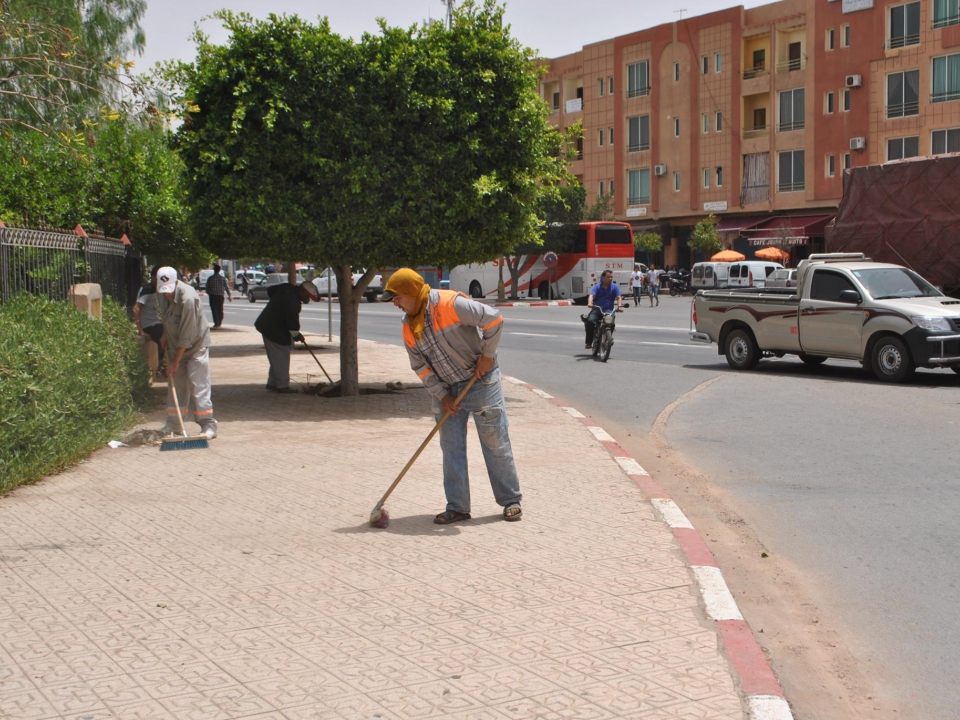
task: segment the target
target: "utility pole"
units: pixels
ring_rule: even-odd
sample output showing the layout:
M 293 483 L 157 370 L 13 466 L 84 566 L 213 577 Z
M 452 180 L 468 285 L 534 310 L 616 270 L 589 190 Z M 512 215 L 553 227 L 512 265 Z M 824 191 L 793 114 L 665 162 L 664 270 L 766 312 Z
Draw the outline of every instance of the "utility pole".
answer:
M 684 12 L 686 12 L 686 8 L 682 8 L 675 11 L 674 12 L 679 14 L 679 20 L 682 21 L 682 17 Z
M 446 14 L 446 22 L 447 28 L 449 31 L 452 27 L 453 10 L 454 10 L 456 0 L 440 0 L 445 5 L 447 9 Z

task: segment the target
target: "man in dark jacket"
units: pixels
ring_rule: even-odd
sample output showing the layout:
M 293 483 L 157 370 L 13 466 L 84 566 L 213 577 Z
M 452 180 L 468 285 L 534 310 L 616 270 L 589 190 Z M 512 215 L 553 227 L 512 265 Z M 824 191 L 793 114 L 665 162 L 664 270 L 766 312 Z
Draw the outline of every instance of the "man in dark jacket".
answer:
M 300 333 L 299 315 L 303 304 L 318 300 L 319 294 L 313 283 L 305 281 L 298 286 L 287 282 L 268 288 L 269 302 L 255 322 L 255 327 L 262 335 L 270 366 L 266 389 L 281 393 L 297 392 L 289 387 L 289 372 L 291 348 L 293 341 L 302 341 L 303 337 Z

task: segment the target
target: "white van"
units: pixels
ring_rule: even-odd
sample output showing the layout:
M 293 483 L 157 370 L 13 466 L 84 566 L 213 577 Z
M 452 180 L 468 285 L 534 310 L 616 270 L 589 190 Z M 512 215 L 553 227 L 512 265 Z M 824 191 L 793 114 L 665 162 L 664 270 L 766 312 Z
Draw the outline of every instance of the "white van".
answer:
M 691 273 L 691 288 L 695 291 L 701 290 L 716 289 L 726 287 L 730 262 L 711 262 L 702 262 L 694 264 Z
M 728 287 L 764 287 L 766 278 L 778 270 L 784 268 L 781 264 L 768 261 L 741 261 L 730 264 L 727 282 Z

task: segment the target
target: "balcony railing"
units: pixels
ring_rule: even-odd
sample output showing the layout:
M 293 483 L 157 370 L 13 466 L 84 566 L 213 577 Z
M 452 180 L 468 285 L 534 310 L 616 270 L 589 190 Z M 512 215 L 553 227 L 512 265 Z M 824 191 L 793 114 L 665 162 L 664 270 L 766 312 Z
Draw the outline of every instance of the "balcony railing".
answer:
M 778 192 L 783 193 L 801 191 L 805 189 L 805 181 L 798 181 L 800 182 L 786 183 L 778 183 Z
M 627 202 L 627 206 L 646 205 L 650 204 L 650 199 L 649 195 L 645 196 L 628 197 Z
M 920 44 L 920 37 L 919 33 L 914 35 L 910 35 L 888 38 L 885 44 L 886 49 L 896 49 Z
M 931 102 L 936 103 L 960 100 L 960 91 L 948 91 L 940 93 L 933 93 L 931 96 Z
M 798 71 L 805 68 L 806 64 L 806 58 L 805 56 L 798 59 L 793 59 L 778 63 L 776 67 L 777 72 L 782 73 L 787 72 Z
M 582 111 L 583 107 L 583 102 L 582 98 L 574 98 L 576 99 L 567 100 L 565 104 L 565 109 L 566 113 L 572 113 Z
M 936 29 L 948 26 L 960 24 L 960 14 L 955 15 L 951 15 L 939 18 L 934 18 L 932 22 L 932 28 Z
M 768 70 L 765 64 L 761 64 L 744 70 L 742 74 L 743 79 L 750 79 L 767 75 L 768 74 Z
M 765 124 L 758 126 L 749 126 L 744 128 L 743 135 L 745 139 L 753 138 L 761 136 L 767 133 L 769 126 Z
M 628 89 L 627 94 L 627 98 L 632 98 L 641 97 L 649 95 L 650 91 L 650 86 Z
M 628 152 L 632 153 L 637 152 L 648 150 L 650 149 L 650 145 L 649 140 L 648 142 L 634 143 L 628 144 Z
M 799 120 L 783 122 L 779 123 L 778 128 L 778 132 L 787 132 L 805 129 L 805 119 L 799 119 Z
M 909 103 L 887 105 L 886 110 L 886 116 L 888 119 L 919 115 L 919 102 L 911 102 Z

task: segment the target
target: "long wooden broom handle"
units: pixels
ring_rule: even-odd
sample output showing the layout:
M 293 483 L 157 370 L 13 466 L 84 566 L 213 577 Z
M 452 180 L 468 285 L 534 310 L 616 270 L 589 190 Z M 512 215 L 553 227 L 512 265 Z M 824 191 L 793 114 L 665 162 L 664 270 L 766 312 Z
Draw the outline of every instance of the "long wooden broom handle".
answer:
M 175 387 L 172 376 L 167 379 L 172 395 L 182 435 L 184 437 L 188 436 L 185 429 Z
M 404 467 L 378 503 L 377 508 L 381 507 L 400 482 L 404 476 L 446 421 L 451 417 L 452 413 L 448 411 L 442 417 L 421 444 L 413 456 Z M 455 399 L 454 404 L 458 406 L 478 378 L 475 374 Z

